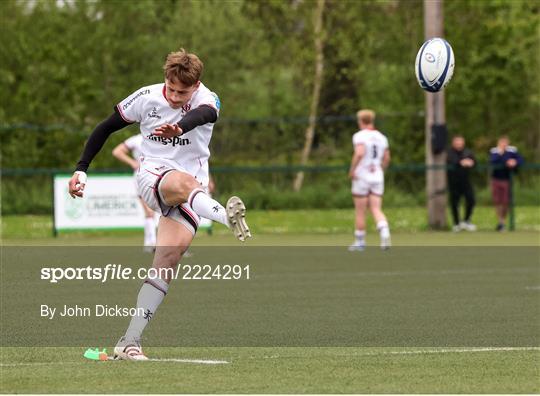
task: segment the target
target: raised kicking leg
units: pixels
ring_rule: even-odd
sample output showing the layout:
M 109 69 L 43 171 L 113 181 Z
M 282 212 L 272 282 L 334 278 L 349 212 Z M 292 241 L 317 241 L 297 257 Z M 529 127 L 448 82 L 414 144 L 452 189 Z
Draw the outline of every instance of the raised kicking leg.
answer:
M 137 300 L 137 314 L 133 316 L 125 335 L 118 342 L 114 350 L 115 359 L 134 360 L 147 360 L 147 357 L 143 354 L 140 340 L 144 329 L 149 322 L 153 318 L 158 307 L 162 302 L 168 291 L 171 278 L 183 254 L 192 242 L 194 234 L 182 224 L 172 219 L 162 216 L 159 221 L 156 250 L 152 266 L 156 271 L 151 275 L 158 275 L 158 277 L 147 278 L 140 289 Z
M 365 215 L 368 203 L 368 198 L 365 196 L 354 195 L 353 199 L 355 207 L 355 230 L 354 234 L 355 240 L 353 244 L 349 246 L 349 251 L 361 251 L 365 249 L 365 238 L 366 232 Z
M 159 198 L 160 206 L 169 210 L 160 218 L 157 239 L 157 245 L 152 267 L 158 270 L 159 277 L 152 279 L 148 278 L 142 286 L 137 299 L 137 314 L 133 316 L 128 329 L 115 348 L 115 357 L 120 359 L 137 360 L 146 360 L 141 347 L 140 338 L 145 327 L 152 318 L 167 293 L 172 272 L 191 243 L 198 222 L 194 215 L 184 206 L 188 206 L 198 215 L 221 223 L 233 230 L 236 236 L 242 241 L 251 236 L 245 220 L 245 207 L 242 201 L 237 197 L 230 197 L 226 209 L 218 202 L 207 195 L 195 178 L 186 173 L 175 170 L 171 170 L 160 176 L 154 188 Z M 177 214 L 185 212 L 190 219 L 185 225 L 182 220 L 174 219 Z M 190 230 L 187 223 L 192 225 Z
M 240 198 L 234 196 L 229 199 L 225 208 L 218 202 L 209 196 L 200 186 L 199 182 L 192 176 L 186 173 L 174 170 L 165 175 L 159 185 L 159 189 L 160 195 L 163 199 L 165 204 L 169 206 L 175 206 L 187 202 L 190 207 L 200 216 L 220 223 L 231 229 L 236 237 L 241 241 L 245 241 L 245 239 L 252 236 L 245 220 L 246 207 Z
M 380 245 L 383 250 L 389 249 L 391 245 L 390 234 L 389 226 L 385 215 L 382 210 L 382 196 L 373 194 L 369 194 L 369 206 L 372 214 L 376 223 L 376 226 L 379 232 L 380 236 L 381 245 Z

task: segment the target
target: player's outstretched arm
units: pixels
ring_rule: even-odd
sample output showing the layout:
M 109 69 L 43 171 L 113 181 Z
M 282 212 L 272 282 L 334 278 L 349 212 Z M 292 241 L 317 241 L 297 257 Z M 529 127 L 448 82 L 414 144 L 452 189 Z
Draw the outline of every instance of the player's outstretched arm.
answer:
M 120 114 L 116 111 L 111 116 L 99 124 L 93 131 L 85 145 L 83 152 L 79 161 L 77 164 L 76 170 L 69 183 L 69 192 L 72 197 L 82 197 L 85 185 L 86 185 L 86 172 L 91 162 L 100 150 L 107 139 L 112 133 L 121 129 L 130 124 L 122 118 Z

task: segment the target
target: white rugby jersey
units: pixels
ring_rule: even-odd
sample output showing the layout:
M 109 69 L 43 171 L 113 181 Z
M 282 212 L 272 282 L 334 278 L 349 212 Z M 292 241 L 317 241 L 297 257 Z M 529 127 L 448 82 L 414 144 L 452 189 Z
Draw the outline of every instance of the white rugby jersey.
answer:
M 165 138 L 152 135 L 155 129 L 164 124 L 174 124 L 180 121 L 187 112 L 202 105 L 208 105 L 215 109 L 219 116 L 220 102 L 218 96 L 212 92 L 201 82 L 198 88 L 193 94 L 189 102 L 179 109 L 173 109 L 168 103 L 165 96 L 166 89 L 164 83 L 144 87 L 138 90 L 120 102 L 117 107 L 124 120 L 131 123 L 135 122 L 139 123 L 142 137 L 141 154 L 144 159 L 156 159 L 173 165 L 178 164 L 195 177 L 205 186 L 208 182 L 208 160 L 210 156 L 209 147 L 214 123 L 209 123 L 197 127 L 182 135 L 171 138 Z
M 382 161 L 384 156 L 384 152 L 389 148 L 388 140 L 379 130 L 364 129 L 355 133 L 352 138 L 353 146 L 360 144 L 365 145 L 365 153 L 355 170 L 355 174 L 360 178 L 372 181 L 381 181 L 384 179 L 384 175 L 382 167 Z
M 124 143 L 131 152 L 132 157 L 138 161 L 141 156 L 141 148 L 143 140 L 143 138 L 142 134 L 139 134 L 132 136 L 124 141 Z

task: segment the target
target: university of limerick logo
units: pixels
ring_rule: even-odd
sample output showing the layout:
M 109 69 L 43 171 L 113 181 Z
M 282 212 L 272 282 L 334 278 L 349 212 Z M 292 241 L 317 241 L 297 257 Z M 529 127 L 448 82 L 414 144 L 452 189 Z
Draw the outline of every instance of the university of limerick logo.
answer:
M 148 112 L 148 117 L 150 118 L 154 118 L 161 119 L 161 116 L 157 114 L 157 108 L 155 107 L 154 106 L 152 110 L 149 114 Z
M 82 217 L 84 212 L 84 201 L 81 199 L 73 199 L 68 195 L 66 195 L 64 211 L 65 215 L 72 220 L 76 220 Z

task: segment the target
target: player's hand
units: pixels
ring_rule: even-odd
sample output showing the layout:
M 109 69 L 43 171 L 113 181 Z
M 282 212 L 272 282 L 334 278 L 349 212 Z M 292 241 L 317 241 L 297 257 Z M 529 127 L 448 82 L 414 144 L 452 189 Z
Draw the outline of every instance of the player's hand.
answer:
M 510 168 L 514 168 L 517 164 L 517 163 L 516 159 L 512 158 L 508 160 L 507 159 L 506 166 Z
M 156 136 L 160 136 L 166 138 L 170 138 L 172 137 L 181 135 L 183 132 L 181 128 L 176 124 L 165 124 L 155 129 L 153 134 Z
M 72 198 L 83 197 L 84 190 L 87 180 L 87 176 L 85 172 L 80 171 L 76 171 L 73 175 L 69 182 L 69 193 Z
M 353 180 L 357 179 L 357 177 L 354 171 L 352 169 L 349 173 L 349 178 Z
M 472 167 L 474 165 L 474 161 L 471 159 L 469 158 L 465 158 L 460 161 L 460 165 L 463 167 Z

